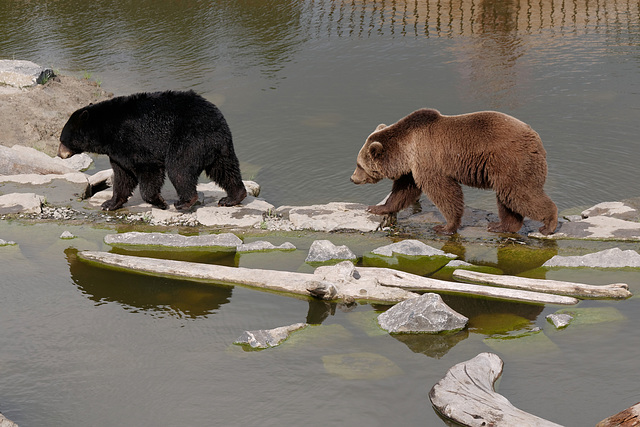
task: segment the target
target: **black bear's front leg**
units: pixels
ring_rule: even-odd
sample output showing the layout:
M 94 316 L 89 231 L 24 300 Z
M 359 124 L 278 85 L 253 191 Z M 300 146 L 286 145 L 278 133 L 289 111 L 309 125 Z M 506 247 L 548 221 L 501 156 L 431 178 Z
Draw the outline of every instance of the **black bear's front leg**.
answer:
M 120 209 L 131 195 L 138 183 L 138 180 L 135 174 L 122 168 L 118 163 L 110 159 L 112 168 L 114 172 L 113 183 L 113 195 L 111 199 L 102 204 L 102 209 L 110 211 Z
M 383 205 L 368 206 L 368 211 L 374 214 L 381 215 L 387 215 L 396 213 L 412 204 L 418 200 L 422 192 L 417 186 L 411 173 L 404 175 L 394 181 L 391 193 Z

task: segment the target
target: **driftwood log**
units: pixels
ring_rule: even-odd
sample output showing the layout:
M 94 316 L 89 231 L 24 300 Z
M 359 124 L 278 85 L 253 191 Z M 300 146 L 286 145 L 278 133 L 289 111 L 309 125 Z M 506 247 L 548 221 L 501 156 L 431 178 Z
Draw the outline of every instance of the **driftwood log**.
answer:
M 503 396 L 494 391 L 494 383 L 500 377 L 503 367 L 503 361 L 494 353 L 482 353 L 472 359 L 458 364 L 452 367 L 443 378 L 429 391 L 429 397 L 436 410 L 445 417 L 465 426 L 474 427 L 478 426 L 509 427 L 559 427 L 559 425 L 523 411 L 515 407 Z
M 596 427 L 636 427 L 640 426 L 640 403 L 637 403 L 629 408 L 602 421 L 597 424 Z
M 631 297 L 632 295 L 627 284 L 619 283 L 600 286 L 569 282 L 552 280 L 527 278 L 514 276 L 496 275 L 459 269 L 453 272 L 453 278 L 476 283 L 493 285 L 513 289 L 517 289 L 571 296 L 579 298 L 603 298 L 622 299 Z
M 330 267 L 319 267 L 314 274 L 224 266 L 122 255 L 104 252 L 85 251 L 78 254 L 79 259 L 114 267 L 144 272 L 148 274 L 207 281 L 230 283 L 308 296 L 313 296 L 329 300 L 361 300 L 391 302 L 399 302 L 419 295 L 411 290 L 467 294 L 508 300 L 544 304 L 554 304 L 573 305 L 578 303 L 577 299 L 564 296 L 444 281 L 433 279 L 385 268 L 356 268 L 349 262 Z M 341 265 L 349 265 L 351 270 L 340 273 Z
M 369 276 L 374 277 L 382 284 L 386 286 L 392 286 L 402 288 L 413 291 L 424 291 L 450 293 L 456 293 L 489 297 L 515 301 L 549 304 L 574 305 L 580 302 L 575 298 L 566 296 L 549 294 L 522 290 L 506 289 L 495 287 L 445 281 L 421 276 L 388 268 L 360 267 L 356 270 L 363 276 Z

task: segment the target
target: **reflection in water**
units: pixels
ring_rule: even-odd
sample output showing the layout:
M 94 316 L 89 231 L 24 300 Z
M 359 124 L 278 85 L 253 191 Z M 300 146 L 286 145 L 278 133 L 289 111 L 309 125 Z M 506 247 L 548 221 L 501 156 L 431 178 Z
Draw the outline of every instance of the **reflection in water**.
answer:
M 69 266 L 72 279 L 81 292 L 98 305 L 108 302 L 116 302 L 132 312 L 142 312 L 147 314 L 194 318 L 210 315 L 214 313 L 223 305 L 230 301 L 233 287 L 226 285 L 203 284 L 189 281 L 150 276 L 100 267 L 78 260 L 76 256 L 77 250 L 68 248 L 65 252 Z

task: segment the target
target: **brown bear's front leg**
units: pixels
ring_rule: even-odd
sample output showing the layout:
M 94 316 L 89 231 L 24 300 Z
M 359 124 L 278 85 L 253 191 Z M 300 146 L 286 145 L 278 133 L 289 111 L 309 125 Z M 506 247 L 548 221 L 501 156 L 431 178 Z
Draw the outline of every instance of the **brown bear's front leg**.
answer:
M 459 183 L 452 178 L 448 177 L 425 177 L 420 182 L 423 190 L 429 198 L 439 210 L 446 220 L 446 225 L 438 225 L 433 227 L 434 231 L 439 234 L 451 235 L 456 233 L 461 224 L 461 220 L 464 210 L 464 198 L 462 189 Z
M 394 181 L 391 193 L 383 205 L 368 206 L 368 211 L 377 215 L 387 215 L 399 212 L 401 210 L 407 207 L 418 200 L 422 192 L 417 186 L 411 173 L 404 175 Z

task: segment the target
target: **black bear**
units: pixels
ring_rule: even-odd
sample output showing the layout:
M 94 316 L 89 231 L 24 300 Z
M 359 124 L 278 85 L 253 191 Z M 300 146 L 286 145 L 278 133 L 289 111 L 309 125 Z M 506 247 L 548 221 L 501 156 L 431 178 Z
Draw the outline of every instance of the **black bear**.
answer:
M 109 158 L 114 172 L 113 197 L 101 205 L 103 210 L 115 210 L 121 208 L 131 195 L 138 183 L 143 200 L 164 210 L 168 207 L 160 192 L 165 179 L 165 170 L 180 199 L 174 205 L 179 210 L 189 209 L 198 199 L 196 188 L 199 175 L 204 170 L 209 178 L 225 190 L 228 196 L 219 199 L 218 206 L 233 206 L 239 204 L 246 196 L 246 190 L 242 181 L 239 164 L 233 145 L 231 133 L 226 121 L 218 108 L 193 91 L 183 92 L 166 91 L 153 93 L 142 93 L 117 97 L 81 108 L 72 114 L 61 132 L 58 156 L 64 158 L 83 152 L 106 154 Z
M 490 224 L 489 230 L 496 232 L 519 232 L 525 216 L 542 222 L 541 233 L 547 235 L 553 233 L 557 225 L 557 207 L 543 190 L 547 174 L 546 153 L 539 135 L 528 125 L 513 117 L 502 113 L 490 111 L 451 116 L 446 116 L 433 109 L 421 109 L 410 114 L 391 126 L 381 125 L 368 137 L 357 158 L 357 166 L 351 178 L 355 184 L 375 183 L 386 177 L 394 180 L 392 191 L 385 204 L 369 207 L 370 212 L 381 215 L 395 213 L 415 202 L 423 191 L 440 211 L 446 220 L 446 224 L 433 227 L 438 233 L 453 234 L 459 228 L 464 208 L 462 184 L 483 189 L 495 189 L 500 222 Z

